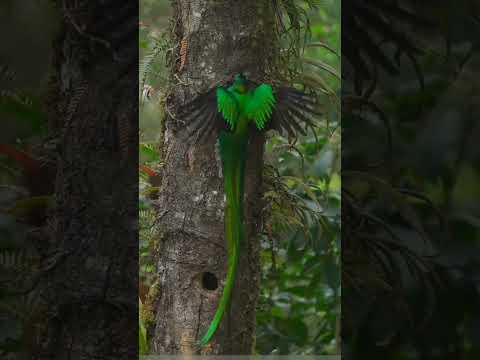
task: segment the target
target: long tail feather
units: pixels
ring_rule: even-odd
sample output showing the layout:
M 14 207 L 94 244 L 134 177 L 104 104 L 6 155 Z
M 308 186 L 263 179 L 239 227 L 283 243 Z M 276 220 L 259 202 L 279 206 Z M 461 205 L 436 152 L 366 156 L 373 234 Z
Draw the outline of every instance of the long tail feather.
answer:
M 225 286 L 216 312 L 213 320 L 208 330 L 200 342 L 201 346 L 208 344 L 216 333 L 225 313 L 228 309 L 230 305 L 237 272 L 240 251 L 240 247 L 244 238 L 243 206 L 244 188 L 244 182 L 246 143 L 246 139 L 237 137 L 232 134 L 222 132 L 220 136 L 220 152 L 223 164 L 224 180 L 224 185 L 227 204 L 225 217 L 226 237 L 228 248 L 228 269 Z

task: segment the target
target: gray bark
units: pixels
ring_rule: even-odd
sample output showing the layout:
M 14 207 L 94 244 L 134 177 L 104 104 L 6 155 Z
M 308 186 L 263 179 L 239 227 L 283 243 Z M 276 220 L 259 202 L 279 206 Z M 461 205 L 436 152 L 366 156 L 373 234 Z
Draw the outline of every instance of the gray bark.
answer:
M 231 307 L 212 343 L 201 351 L 195 344 L 204 334 L 212 320 L 222 292 L 227 269 L 226 246 L 224 235 L 224 210 L 225 204 L 220 161 L 214 140 L 203 146 L 188 146 L 182 121 L 169 116 L 166 120 L 166 126 L 163 146 L 164 166 L 160 191 L 158 220 L 160 231 L 158 263 L 158 291 L 154 299 L 156 314 L 152 345 L 154 353 L 164 354 L 192 354 L 200 352 L 211 354 L 249 354 L 253 352 L 255 333 L 255 308 L 259 291 L 259 240 L 257 235 L 261 225 L 261 195 L 264 138 L 257 135 L 251 139 L 247 158 L 245 212 L 247 231 L 246 241 L 242 246 L 239 270 Z M 172 72 L 172 84 L 167 104 L 172 113 L 195 94 L 207 90 L 217 82 L 241 71 L 253 79 L 262 80 L 275 54 L 273 12 L 270 1 L 244 0 L 205 1 L 174 0 L 174 28 L 173 41 L 178 59 L 182 38 L 188 43 L 185 67 L 181 68 L 178 61 Z M 217 290 L 206 290 L 201 278 L 207 272 L 214 274 L 219 283 Z
M 48 307 L 43 319 L 36 330 L 36 344 L 31 359 L 132 359 L 137 356 L 138 338 L 138 302 L 137 298 L 138 272 L 138 230 L 136 226 L 138 194 L 137 160 L 138 138 L 137 118 L 138 114 L 138 51 L 136 27 L 138 23 L 137 6 L 117 1 L 113 5 L 104 1 L 84 2 L 58 1 L 64 21 L 56 43 L 54 57 L 54 73 L 49 109 L 51 130 L 58 136 L 58 158 L 52 226 L 53 239 L 49 252 L 51 256 L 45 262 L 41 287 Z M 130 6 L 131 17 L 122 16 L 123 6 Z

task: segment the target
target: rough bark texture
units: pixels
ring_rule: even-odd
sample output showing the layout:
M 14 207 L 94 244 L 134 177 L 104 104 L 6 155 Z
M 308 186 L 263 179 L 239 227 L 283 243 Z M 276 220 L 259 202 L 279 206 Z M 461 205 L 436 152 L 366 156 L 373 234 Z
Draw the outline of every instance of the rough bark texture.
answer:
M 138 302 L 137 295 L 138 273 L 138 230 L 136 226 L 138 194 L 137 160 L 138 138 L 138 74 L 138 3 L 131 1 L 58 1 L 63 20 L 62 30 L 56 42 L 54 60 L 55 71 L 50 104 L 50 127 L 58 137 L 58 155 L 55 203 L 52 225 L 54 235 L 42 284 L 48 309 L 44 321 L 39 327 L 36 347 L 31 359 L 133 359 L 137 357 L 138 335 Z
M 200 351 L 196 343 L 208 328 L 216 310 L 222 292 L 227 269 L 226 246 L 224 236 L 224 210 L 225 204 L 220 160 L 214 141 L 202 146 L 187 146 L 182 119 L 167 118 L 163 149 L 165 163 L 159 200 L 159 223 L 161 234 L 159 244 L 158 275 L 158 291 L 155 295 L 156 322 L 152 342 L 154 352 L 162 354 L 192 354 Z M 207 90 L 218 82 L 241 71 L 251 78 L 261 81 L 275 51 L 272 33 L 274 28 L 271 2 L 251 0 L 236 1 L 174 0 L 174 30 L 173 39 L 178 60 L 172 75 L 172 86 L 168 103 L 172 112 L 196 93 Z M 259 290 L 259 241 L 257 236 L 260 226 L 262 172 L 264 138 L 258 136 L 251 138 L 247 162 L 245 212 L 246 210 L 247 238 L 243 246 L 232 305 L 212 343 L 200 352 L 212 354 L 251 354 L 254 348 L 255 326 L 255 308 Z M 205 272 L 213 273 L 220 283 L 216 290 L 205 290 L 201 278 Z M 185 65 L 180 67 L 180 44 L 182 40 L 188 44 Z

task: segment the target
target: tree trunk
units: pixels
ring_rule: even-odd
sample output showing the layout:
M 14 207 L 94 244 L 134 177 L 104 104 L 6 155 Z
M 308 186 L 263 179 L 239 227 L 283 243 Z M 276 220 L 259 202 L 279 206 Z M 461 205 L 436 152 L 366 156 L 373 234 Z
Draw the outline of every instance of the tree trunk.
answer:
M 194 354 L 200 351 L 196 344 L 206 331 L 213 318 L 222 292 L 227 269 L 226 246 L 224 235 L 224 215 L 225 199 L 218 150 L 213 140 L 208 144 L 200 146 L 188 146 L 182 121 L 169 116 L 166 121 L 163 149 L 164 164 L 159 201 L 158 221 L 160 229 L 158 264 L 158 286 L 152 297 L 156 314 L 152 343 L 154 352 L 161 354 Z M 242 71 L 251 79 L 262 80 L 276 52 L 274 37 L 274 16 L 271 1 L 241 0 L 206 1 L 175 0 L 174 5 L 174 24 L 173 39 L 177 60 L 172 71 L 172 82 L 167 105 L 172 113 L 197 93 L 207 90 L 218 82 Z M 258 234 L 261 224 L 261 195 L 264 138 L 256 134 L 250 141 L 247 161 L 245 197 L 246 240 L 241 249 L 241 257 L 232 304 L 211 344 L 200 352 L 211 354 L 251 354 L 254 348 L 255 328 L 255 308 L 259 290 L 259 243 Z M 182 61 L 180 51 L 182 41 L 187 54 Z M 215 289 L 215 278 L 220 286 Z
M 138 3 L 126 1 L 83 1 L 57 1 L 64 21 L 55 46 L 53 82 L 49 108 L 51 130 L 58 134 L 58 157 L 55 202 L 52 225 L 54 236 L 51 253 L 42 285 L 48 306 L 46 317 L 38 330 L 37 346 L 31 359 L 135 359 L 138 348 L 138 302 L 137 295 L 138 273 L 138 230 L 136 224 L 138 213 L 138 120 Z

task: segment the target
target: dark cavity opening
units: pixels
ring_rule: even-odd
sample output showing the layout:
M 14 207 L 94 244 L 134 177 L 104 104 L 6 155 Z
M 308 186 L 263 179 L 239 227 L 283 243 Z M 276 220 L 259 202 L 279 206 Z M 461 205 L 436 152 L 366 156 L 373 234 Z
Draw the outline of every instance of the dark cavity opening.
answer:
M 208 272 L 204 272 L 202 275 L 202 285 L 203 289 L 212 291 L 217 289 L 218 287 L 218 280 L 216 276 L 212 273 Z

